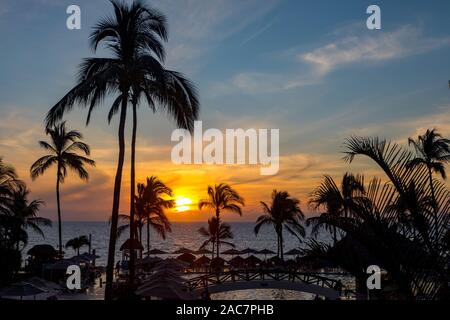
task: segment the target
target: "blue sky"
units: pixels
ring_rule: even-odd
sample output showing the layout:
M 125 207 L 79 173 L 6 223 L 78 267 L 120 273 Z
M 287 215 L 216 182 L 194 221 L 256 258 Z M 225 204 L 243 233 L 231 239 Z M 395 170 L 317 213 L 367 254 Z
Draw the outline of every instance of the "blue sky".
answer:
M 167 66 L 185 73 L 197 84 L 202 102 L 201 118 L 205 127 L 224 128 L 280 128 L 282 169 L 277 177 L 260 179 L 244 191 L 251 200 L 250 209 L 257 212 L 256 192 L 264 192 L 267 198 L 274 183 L 284 183 L 294 195 L 304 199 L 323 174 L 330 173 L 338 177 L 347 170 L 363 171 L 369 174 L 376 174 L 373 168 L 357 164 L 349 167 L 341 161 L 342 143 L 350 134 L 377 135 L 404 143 L 409 136 L 415 136 L 428 127 L 436 126 L 443 134 L 450 135 L 450 88 L 450 33 L 448 28 L 450 2 L 445 0 L 421 1 L 367 1 L 197 0 L 162 0 L 147 2 L 167 14 L 170 27 L 170 38 L 167 47 Z M 88 36 L 94 23 L 101 17 L 112 13 L 109 1 L 0 0 L 0 117 L 0 153 L 6 161 L 15 165 L 24 179 L 28 179 L 27 171 L 33 159 L 42 153 L 35 142 L 43 137 L 42 122 L 46 112 L 74 83 L 77 65 L 83 57 L 95 55 L 88 48 Z M 84 127 L 85 111 L 78 110 L 67 116 L 71 127 L 82 129 L 99 163 L 88 186 L 74 182 L 66 187 L 71 196 L 67 201 L 69 219 L 89 219 L 88 211 L 77 208 L 78 201 L 93 202 L 86 197 L 94 191 L 110 200 L 112 172 L 115 164 L 115 123 L 108 127 L 105 108 L 99 108 L 94 115 L 94 121 L 88 128 Z M 142 125 L 139 130 L 139 159 L 143 169 L 159 167 L 158 174 L 171 176 L 180 169 L 167 165 L 170 153 L 170 133 L 176 127 L 163 115 L 153 115 L 147 110 L 141 110 Z M 254 179 L 254 172 L 246 169 L 230 168 L 221 171 L 220 176 L 237 185 Z M 380 5 L 382 15 L 382 30 L 369 31 L 366 27 L 366 7 L 371 4 Z M 52 179 L 45 181 L 29 182 L 34 194 L 48 201 L 48 215 L 52 210 Z M 66 30 L 66 6 L 77 3 L 81 8 L 82 30 Z M 96 212 L 103 212 L 102 206 L 93 204 Z M 203 175 L 211 175 L 210 169 L 201 169 Z

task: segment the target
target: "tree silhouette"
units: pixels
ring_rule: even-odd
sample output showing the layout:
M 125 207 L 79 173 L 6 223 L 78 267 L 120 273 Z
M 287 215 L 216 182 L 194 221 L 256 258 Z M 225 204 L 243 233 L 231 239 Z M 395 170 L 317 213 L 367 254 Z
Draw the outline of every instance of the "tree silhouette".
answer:
M 53 166 L 56 166 L 56 191 L 58 219 L 59 254 L 62 256 L 62 219 L 60 199 L 60 184 L 64 182 L 69 170 L 75 171 L 81 179 L 87 181 L 90 177 L 85 167 L 86 165 L 95 166 L 95 161 L 76 153 L 79 152 L 89 157 L 90 153 L 90 149 L 88 145 L 81 141 L 83 135 L 79 132 L 74 130 L 68 131 L 66 127 L 66 123 L 63 122 L 51 128 L 46 129 L 46 134 L 50 136 L 50 142 L 43 141 L 39 141 L 39 145 L 50 153 L 38 159 L 31 167 L 30 172 L 33 180 L 42 175 Z

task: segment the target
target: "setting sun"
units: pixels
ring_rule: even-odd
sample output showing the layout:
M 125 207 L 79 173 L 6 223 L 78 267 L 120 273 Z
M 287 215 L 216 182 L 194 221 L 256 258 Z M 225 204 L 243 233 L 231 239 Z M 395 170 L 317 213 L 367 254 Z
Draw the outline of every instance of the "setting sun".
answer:
M 190 199 L 185 197 L 181 197 L 181 196 L 176 198 L 175 203 L 176 204 L 175 209 L 178 212 L 184 212 L 189 210 L 190 209 L 190 205 L 194 202 Z

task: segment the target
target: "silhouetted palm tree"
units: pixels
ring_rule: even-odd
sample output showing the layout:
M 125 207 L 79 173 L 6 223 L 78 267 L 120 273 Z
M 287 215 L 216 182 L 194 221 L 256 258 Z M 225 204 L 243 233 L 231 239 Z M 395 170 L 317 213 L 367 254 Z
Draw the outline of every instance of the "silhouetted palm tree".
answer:
M 299 205 L 300 203 L 298 199 L 290 197 L 287 191 L 280 191 L 274 190 L 272 194 L 272 201 L 270 205 L 264 202 L 261 202 L 262 208 L 265 214 L 257 218 L 254 231 L 257 236 L 261 227 L 267 224 L 273 225 L 277 236 L 278 249 L 277 256 L 283 260 L 284 259 L 283 250 L 283 245 L 284 241 L 283 236 L 283 227 L 290 233 L 298 238 L 305 236 L 305 230 L 301 223 L 304 218 L 304 215 Z
M 23 241 L 24 247 L 27 243 L 28 236 L 25 229 L 31 228 L 35 232 L 45 238 L 45 236 L 40 226 L 52 226 L 51 220 L 37 216 L 41 206 L 45 203 L 41 200 L 34 200 L 30 202 L 28 199 L 29 191 L 24 184 L 20 184 L 12 192 L 11 202 L 9 206 L 9 215 L 11 219 L 12 226 L 11 230 L 13 235 L 14 233 L 16 240 L 16 248 L 19 249 L 19 243 Z
M 439 173 L 444 180 L 446 179 L 445 164 L 450 162 L 450 140 L 444 138 L 434 129 L 430 130 L 427 130 L 424 135 L 419 135 L 417 139 L 409 138 L 408 143 L 414 146 L 417 156 L 408 162 L 408 167 L 415 167 L 425 165 L 428 171 L 429 181 L 433 201 L 436 202 L 436 194 L 433 182 L 433 172 Z M 437 208 L 434 204 L 436 228 L 439 222 L 437 219 Z
M 328 223 L 345 231 L 350 242 L 357 245 L 365 251 L 364 256 L 369 258 L 382 268 L 386 270 L 398 286 L 401 293 L 407 298 L 433 299 L 447 290 L 449 278 L 447 267 L 449 252 L 443 249 L 444 240 L 450 224 L 450 194 L 443 183 L 437 180 L 433 181 L 436 201 L 432 200 L 432 194 L 429 182 L 429 172 L 427 166 L 412 166 L 411 161 L 416 157 L 413 153 L 397 144 L 376 138 L 364 137 L 352 137 L 346 140 L 346 160 L 351 163 L 356 156 L 366 156 L 375 162 L 387 176 L 388 184 L 376 178 L 371 181 L 364 196 L 355 198 L 352 205 L 352 219 L 329 219 Z M 434 229 L 429 227 L 436 220 L 440 222 Z M 433 208 L 437 208 L 437 220 L 433 214 Z
M 215 216 L 220 223 L 220 216 L 221 212 L 226 211 L 233 212 L 238 214 L 242 217 L 242 211 L 241 206 L 245 205 L 244 199 L 239 195 L 237 191 L 227 184 L 221 183 L 222 184 L 212 186 L 208 186 L 207 192 L 208 194 L 208 198 L 199 201 L 199 209 L 209 208 L 215 211 Z M 219 257 L 219 251 L 216 243 L 217 257 Z
M 133 69 L 130 99 L 132 106 L 132 126 L 130 180 L 131 185 L 130 192 L 130 198 L 134 200 L 135 194 L 135 166 L 137 135 L 137 109 L 144 99 L 153 112 L 161 111 L 165 111 L 176 120 L 178 126 L 185 129 L 193 130 L 193 121 L 198 118 L 199 103 L 196 90 L 193 84 L 181 74 L 177 72 L 165 69 L 160 63 L 163 63 L 165 54 L 162 41 L 167 41 L 167 30 L 166 19 L 164 15 L 154 9 L 146 8 L 153 18 L 153 22 L 148 32 L 148 37 L 153 37 L 153 47 L 146 51 L 140 51 L 136 53 Z M 132 201 L 130 204 L 130 216 L 131 226 L 134 222 L 135 208 Z M 110 122 L 112 117 L 118 110 L 118 104 L 115 104 L 111 109 L 108 117 Z M 130 228 L 130 238 L 133 237 L 133 232 Z M 131 267 L 130 272 L 130 282 L 133 271 Z
M 138 195 L 136 201 L 136 209 L 140 214 L 144 216 L 147 228 L 147 248 L 150 252 L 150 228 L 151 226 L 164 240 L 167 232 L 171 232 L 171 225 L 165 213 L 166 209 L 174 208 L 174 201 L 170 199 L 164 199 L 165 196 L 173 197 L 173 193 L 171 189 L 155 176 L 151 176 L 153 177 L 147 178 L 146 185 L 138 185 Z M 144 200 L 144 206 L 142 206 L 142 200 Z
M 349 217 L 351 213 L 351 205 L 352 201 L 355 196 L 362 196 L 365 192 L 363 177 L 359 175 L 354 175 L 346 172 L 342 180 L 340 190 L 339 188 L 331 176 L 325 175 L 324 180 L 319 187 L 318 187 L 312 192 L 309 204 L 315 211 L 323 207 L 326 211 L 315 217 L 311 217 L 306 220 L 306 226 L 313 225 L 312 233 L 316 235 L 321 227 L 331 228 L 334 243 L 337 243 L 337 228 L 324 223 L 322 222 L 326 221 L 325 216 L 330 215 L 338 217 Z
M 50 111 L 47 117 L 47 124 L 51 125 L 56 121 L 62 118 L 65 112 L 71 109 L 76 101 L 90 106 L 87 122 L 89 122 L 91 112 L 103 99 L 107 94 L 118 93 L 110 111 L 109 120 L 115 113 L 120 111 L 120 115 L 118 135 L 119 141 L 119 155 L 115 181 L 111 223 L 110 240 L 108 253 L 107 276 L 105 298 L 111 300 L 115 249 L 118 221 L 122 175 L 125 149 L 125 126 L 128 100 L 132 99 L 135 106 L 142 92 L 139 88 L 145 88 L 144 94 L 151 108 L 155 106 L 154 102 L 160 103 L 171 115 L 175 115 L 179 124 L 183 127 L 191 129 L 198 113 L 198 104 L 193 86 L 180 75 L 163 69 L 159 61 L 164 61 L 164 49 L 159 41 L 167 39 L 165 17 L 155 10 L 146 6 L 139 1 L 135 1 L 130 5 L 116 1 L 112 1 L 114 8 L 114 16 L 100 21 L 91 35 L 91 43 L 94 50 L 103 42 L 112 52 L 112 58 L 86 58 L 80 68 L 80 78 L 78 84 L 59 102 Z M 134 109 L 132 153 L 135 153 L 136 126 L 137 122 L 136 113 Z M 132 281 L 134 273 L 133 261 L 131 261 L 130 280 Z M 134 213 L 131 199 L 130 208 L 130 214 Z M 132 183 L 131 194 L 134 194 L 134 183 Z M 132 236 L 134 228 L 129 228 Z M 184 104 L 187 100 L 192 104 Z M 134 173 L 134 157 L 132 163 Z
M 29 201 L 28 198 L 30 192 L 24 185 L 20 185 L 14 192 L 13 195 L 10 210 L 13 215 L 21 221 L 21 223 L 25 229 L 29 227 L 35 232 L 45 238 L 45 235 L 40 227 L 41 226 L 51 226 L 52 224 L 51 220 L 46 218 L 38 217 L 37 214 L 42 206 L 44 205 L 44 201 L 40 200 L 35 200 Z
M 79 250 L 84 246 L 88 246 L 89 244 L 89 240 L 86 236 L 82 235 L 83 236 L 76 237 L 67 241 L 67 242 L 65 246 L 67 248 L 72 248 L 75 252 L 76 250 L 77 255 L 79 255 Z
M 15 170 L 13 167 L 4 163 L 2 158 L 0 158 L 0 249 L 17 251 L 17 245 L 21 240 L 24 244 L 27 239 L 27 235 L 25 231 L 20 234 L 18 234 L 12 230 L 22 229 L 16 218 L 13 215 L 10 210 L 13 203 L 13 198 L 14 192 L 24 183 L 19 180 Z
M 233 238 L 233 234 L 231 230 L 231 226 L 229 224 L 221 222 L 219 218 L 213 217 L 208 220 L 208 228 L 202 227 L 197 231 L 203 236 L 208 238 L 205 240 L 199 249 L 203 249 L 210 244 L 212 245 L 212 259 L 214 257 L 215 248 L 219 252 L 220 245 L 226 245 L 230 246 L 234 248 L 235 246 L 234 244 L 226 240 Z
M 24 184 L 18 178 L 16 172 L 14 168 L 4 163 L 2 158 L 0 156 L 0 214 L 3 213 L 5 214 L 9 212 L 9 207 L 11 203 L 11 199 L 13 192 L 18 186 Z
M 153 229 L 165 240 L 167 232 L 171 232 L 171 224 L 165 213 L 165 210 L 174 207 L 174 201 L 169 199 L 164 199 L 165 196 L 172 197 L 173 195 L 172 190 L 160 180 L 157 177 L 153 176 L 148 178 L 146 184 L 138 184 L 138 193 L 135 197 L 136 215 L 135 224 L 137 228 L 137 235 L 141 243 L 143 234 L 142 229 L 146 224 L 147 228 L 147 251 L 150 251 L 150 229 Z M 127 223 L 118 227 L 118 232 L 119 236 L 130 227 L 130 216 L 126 215 L 120 215 L 119 218 Z
M 46 134 L 50 136 L 51 142 L 39 141 L 40 146 L 49 152 L 49 154 L 38 159 L 31 167 L 30 172 L 33 180 L 42 175 L 51 167 L 54 165 L 56 166 L 56 191 L 58 218 L 59 253 L 62 255 L 62 224 L 60 198 L 60 184 L 64 183 L 68 170 L 76 172 L 81 179 L 87 181 L 89 177 L 89 175 L 85 168 L 86 165 L 95 166 L 95 161 L 76 153 L 80 152 L 88 156 L 90 155 L 90 149 L 88 145 L 81 141 L 83 135 L 79 132 L 74 130 L 68 131 L 64 121 L 55 127 L 46 129 Z

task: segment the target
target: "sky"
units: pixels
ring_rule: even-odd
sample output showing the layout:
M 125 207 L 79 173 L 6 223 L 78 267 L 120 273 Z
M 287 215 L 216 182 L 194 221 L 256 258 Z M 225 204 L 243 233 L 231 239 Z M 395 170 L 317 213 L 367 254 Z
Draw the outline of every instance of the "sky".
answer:
M 196 202 L 206 196 L 207 185 L 223 182 L 231 184 L 246 200 L 243 217 L 231 214 L 223 215 L 227 221 L 254 221 L 260 213 L 260 201 L 269 201 L 272 189 L 286 190 L 300 201 L 305 214 L 313 214 L 307 205 L 308 196 L 326 173 L 339 180 L 345 172 L 363 173 L 368 177 L 383 176 L 371 162 L 361 159 L 350 165 L 343 161 L 343 143 L 350 135 L 379 136 L 406 145 L 408 137 L 415 137 L 433 126 L 446 136 L 450 136 L 450 33 L 448 27 L 450 2 L 445 0 L 421 1 L 393 1 L 207 0 L 161 0 L 146 2 L 167 15 L 169 26 L 166 67 L 183 73 L 195 83 L 199 91 L 201 106 L 200 118 L 205 128 L 275 128 L 280 129 L 280 170 L 276 176 L 260 176 L 259 166 L 239 165 L 176 165 L 171 162 L 171 133 L 177 127 L 166 114 L 154 114 L 144 106 L 140 107 L 137 156 L 137 180 L 142 183 L 147 176 L 156 175 L 173 189 L 176 196 L 193 200 L 186 212 L 168 212 L 172 221 L 205 221 L 212 212 L 196 210 Z M 34 181 L 29 178 L 29 168 L 34 161 L 45 153 L 38 145 L 38 140 L 46 140 L 43 123 L 46 112 L 75 84 L 77 66 L 84 57 L 105 55 L 104 49 L 93 53 L 88 46 L 88 36 L 97 21 L 113 12 L 109 1 L 0 0 L 0 156 L 8 163 L 13 165 L 31 190 L 31 198 L 45 200 L 41 215 L 55 220 L 55 169 Z M 117 158 L 117 118 L 108 125 L 107 114 L 112 101 L 108 99 L 95 110 L 90 126 L 85 127 L 86 109 L 77 108 L 65 117 L 69 127 L 83 132 L 98 166 L 89 170 L 91 176 L 88 184 L 81 181 L 71 174 L 61 188 L 63 219 L 85 221 L 107 220 L 111 211 L 113 183 Z M 381 8 L 382 30 L 368 30 L 366 8 L 375 3 Z M 76 3 L 81 9 L 81 30 L 68 30 L 66 7 Z M 128 147 L 122 190 L 121 212 L 126 213 L 129 206 L 129 151 Z

